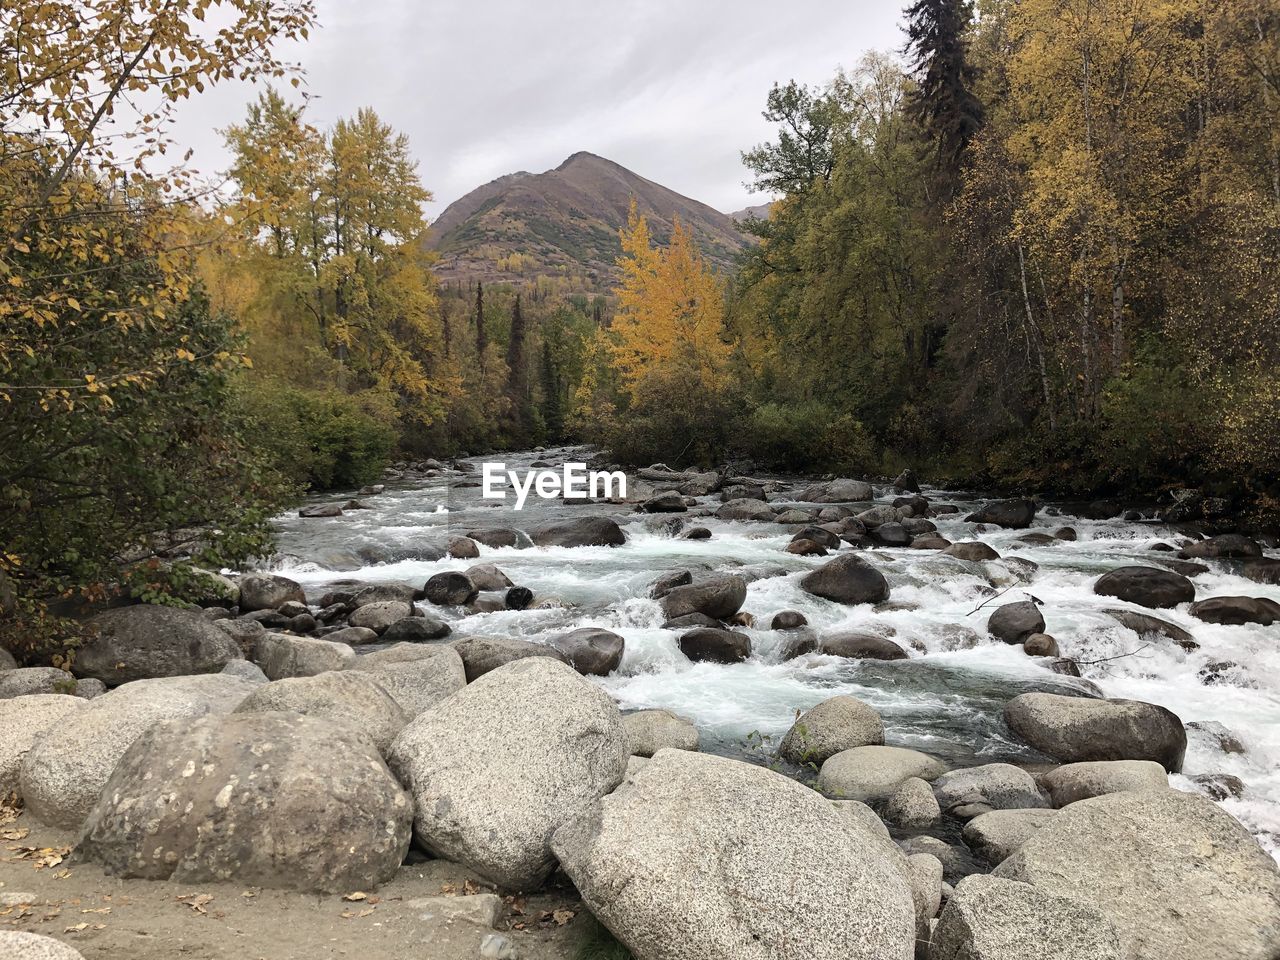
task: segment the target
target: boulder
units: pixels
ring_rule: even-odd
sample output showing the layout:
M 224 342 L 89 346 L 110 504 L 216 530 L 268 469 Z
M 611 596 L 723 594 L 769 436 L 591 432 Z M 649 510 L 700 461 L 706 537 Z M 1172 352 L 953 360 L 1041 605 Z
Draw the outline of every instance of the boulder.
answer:
M 161 722 L 142 733 L 120 760 L 88 818 L 77 849 L 81 856 L 101 863 L 108 875 L 191 884 L 232 879 L 238 884 L 343 893 L 366 889 L 393 878 L 410 845 L 411 802 L 368 739 L 346 726 L 315 717 L 284 713 L 246 713 Z
M 899 492 L 906 492 L 919 494 L 921 490 L 916 474 L 912 469 L 908 468 L 903 470 L 893 482 L 894 489 Z
M 474 559 L 479 557 L 478 545 L 476 541 L 467 536 L 456 536 L 450 538 L 447 543 L 446 550 L 448 556 L 459 559 Z
M 389 760 L 415 800 L 414 832 L 419 842 L 435 855 L 464 865 L 502 887 L 517 890 L 534 890 L 555 867 L 548 841 L 556 827 L 588 812 L 598 800 L 621 783 L 629 755 L 625 730 L 616 706 L 604 692 L 563 664 L 543 658 L 528 658 L 494 670 L 412 721 L 393 744 Z
M 1039 657 L 1058 657 L 1060 652 L 1057 642 L 1052 636 L 1042 633 L 1033 633 L 1025 638 L 1023 642 L 1024 651 L 1028 656 Z
M 242 613 L 246 613 L 261 610 L 274 610 L 286 602 L 293 601 L 305 603 L 305 594 L 300 584 L 283 576 L 264 574 L 246 575 L 240 579 L 239 607 Z
M 1280 584 L 1280 559 L 1265 558 L 1240 561 L 1240 571 L 1243 576 L 1253 581 L 1266 584 Z
M 1013 529 L 1023 529 L 1031 526 L 1034 521 L 1036 510 L 1034 501 L 1027 499 L 1014 499 L 988 503 L 964 519 L 969 522 L 986 524 Z
M 481 676 L 514 661 L 529 658 L 548 658 L 567 664 L 568 660 L 563 653 L 549 645 L 504 637 L 480 637 L 472 636 L 453 641 L 452 646 L 462 659 L 467 683 L 473 682 Z
M 407 604 L 411 604 L 415 601 L 416 589 L 408 583 L 388 582 L 365 587 L 357 591 L 351 596 L 350 603 L 351 607 L 360 607 L 370 604 L 391 601 L 397 601 Z
M 732 521 L 752 521 L 773 522 L 775 515 L 773 510 L 766 501 L 750 498 L 739 498 L 723 503 L 716 511 L 716 517 L 723 520 Z
M 112 687 L 134 680 L 219 672 L 230 660 L 243 659 L 243 654 L 236 642 L 197 611 L 166 606 L 141 604 L 109 610 L 93 617 L 85 624 L 90 639 L 76 650 L 73 669 L 77 676 L 98 679 Z
M 1280 621 L 1280 604 L 1268 598 L 1240 596 L 1219 596 L 1192 603 L 1189 610 L 1192 615 L 1205 622 L 1228 625 L 1258 624 L 1264 626 L 1269 626 Z
M 995 876 L 1034 884 L 1039 893 L 1068 897 L 1095 909 L 1116 927 L 1132 960 L 1274 960 L 1280 939 L 1280 869 L 1242 825 L 1212 801 L 1197 795 L 1169 790 L 1115 793 L 1077 802 L 1060 811 L 996 869 Z
M 446 571 L 434 575 L 427 580 L 424 589 L 425 598 L 431 603 L 442 606 L 461 606 L 472 602 L 479 592 L 479 588 L 468 575 L 459 571 Z
M 495 564 L 486 563 L 470 566 L 465 572 L 465 576 L 479 591 L 504 591 L 515 585 Z
M 807 540 L 832 551 L 840 549 L 842 542 L 836 533 L 824 527 L 816 526 L 805 526 L 792 537 L 792 543 Z
M 347 627 L 324 633 L 323 638 L 332 643 L 341 643 L 354 647 L 379 642 L 379 635 L 371 629 L 363 627 Z
M 394 622 L 382 633 L 381 640 L 385 643 L 425 643 L 443 639 L 452 633 L 451 627 L 445 622 L 434 617 L 424 616 L 410 616 Z M 329 640 L 339 639 L 334 635 L 328 635 Z
M 9 960 L 84 960 L 82 954 L 70 946 L 50 937 L 19 931 L 0 931 L 0 955 Z
M 900 660 L 909 658 L 907 652 L 895 642 L 879 635 L 852 631 L 847 631 L 827 635 L 821 638 L 818 644 L 818 652 L 828 655 L 855 659 Z
M 1246 536 L 1238 534 L 1222 534 L 1200 541 L 1191 542 L 1183 546 L 1180 554 L 1183 558 L 1198 559 L 1215 559 L 1220 558 L 1243 559 L 1262 557 L 1262 548 L 1257 542 Z
M 910 960 L 914 951 L 915 913 L 910 885 L 900 860 L 880 837 L 807 788 L 773 771 L 730 759 L 676 750 L 661 750 L 616 791 L 554 832 L 551 847 L 590 909 L 639 960 L 690 960 L 694 958 L 841 960 Z
M 662 609 L 667 620 L 672 620 L 695 613 L 703 614 L 717 620 L 727 620 L 739 611 L 746 598 L 746 581 L 740 576 L 732 575 L 709 579 L 701 582 L 672 588 L 662 599 Z
M 783 759 L 796 764 L 821 764 L 836 753 L 857 747 L 884 744 L 884 725 L 878 713 L 866 703 L 851 696 L 837 696 L 824 701 L 800 715 L 781 741 L 778 753 Z
M 1124 566 L 1106 573 L 1093 585 L 1094 594 L 1117 597 L 1122 600 L 1153 609 L 1172 607 L 1195 600 L 1195 587 L 1188 578 L 1171 570 L 1139 566 Z
M 799 583 L 806 592 L 822 598 L 845 604 L 880 603 L 888 599 L 890 593 L 888 583 L 880 572 L 860 558 L 850 553 L 836 558 L 805 575 Z
M 37 694 L 60 694 L 74 696 L 90 700 L 104 692 L 105 686 L 99 679 L 77 679 L 71 674 L 56 667 L 26 667 L 0 672 L 0 701 Z
M 673 588 L 689 585 L 692 581 L 692 573 L 688 570 L 675 570 L 662 575 L 650 584 L 648 595 L 655 599 L 663 599 Z
M 1048 805 L 1032 776 L 1020 767 L 1004 763 L 996 763 L 946 772 L 934 780 L 933 787 L 941 809 L 949 813 L 963 812 L 958 814 L 965 820 L 993 810 L 1042 808 Z
M 993 637 L 1007 644 L 1021 644 L 1029 635 L 1042 633 L 1045 628 L 1045 621 L 1037 604 L 1030 600 L 998 606 L 988 619 L 987 630 Z
M 0 701 L 0 799 L 19 789 L 19 771 L 24 758 L 41 735 L 62 723 L 71 715 L 87 706 L 88 701 L 72 696 L 56 694 L 35 694 Z
M 807 617 L 801 612 L 790 610 L 784 610 L 775 614 L 770 623 L 770 630 L 790 630 L 808 625 Z
M 225 675 L 198 676 L 142 680 L 123 685 L 69 714 L 37 740 L 20 763 L 20 790 L 29 813 L 42 823 L 68 829 L 78 829 L 97 800 L 118 761 L 142 733 L 161 721 L 178 720 L 186 722 L 209 713 L 230 713 L 257 685 Z
M 393 624 L 411 616 L 413 612 L 412 604 L 401 601 L 392 600 L 368 603 L 357 608 L 347 620 L 351 627 L 362 627 L 380 634 Z
M 1162 790 L 1168 788 L 1168 777 L 1164 767 L 1154 761 L 1142 760 L 1118 760 L 1066 764 L 1052 769 L 1043 775 L 1040 781 L 1049 794 L 1053 805 L 1060 808 L 1077 801 L 1120 791 Z
M 1010 856 L 1029 838 L 1056 815 L 1056 810 L 1038 808 L 1023 810 L 997 810 L 979 815 L 965 825 L 962 835 L 967 846 L 977 855 L 991 865 L 997 865 Z
M 834 480 L 809 487 L 797 494 L 796 499 L 801 502 L 814 503 L 850 503 L 870 501 L 875 497 L 872 486 L 868 482 L 844 478 Z
M 343 516 L 343 505 L 336 503 L 329 503 L 325 504 L 318 504 L 300 508 L 297 515 L 302 518 L 330 518 Z
M 1165 620 L 1146 614 L 1118 608 L 1108 608 L 1102 611 L 1141 636 L 1162 636 L 1189 650 L 1197 649 L 1199 645 L 1191 634 L 1182 628 Z
M 349 669 L 370 674 L 399 705 L 407 717 L 411 718 L 430 708 L 465 686 L 467 681 L 463 662 L 456 649 L 449 645 L 420 646 L 409 644 L 397 645 L 357 658 Z
M 0 647 L 0 673 L 18 668 L 18 664 L 12 653 L 3 647 Z
M 751 652 L 751 641 L 747 635 L 734 631 L 717 628 L 703 627 L 684 632 L 677 639 L 677 645 L 683 654 L 692 661 L 726 664 L 738 663 L 747 659 Z
M 1044 693 L 1029 693 L 1017 696 L 1005 706 L 1004 720 L 1015 736 L 1056 760 L 1067 763 L 1101 760 L 1152 760 L 1162 764 L 1171 773 L 1181 769 L 1187 741 L 1181 720 L 1165 707 L 1139 701 L 1083 698 Z
M 530 531 L 531 538 L 537 546 L 571 548 L 595 546 L 619 546 L 626 542 L 626 537 L 616 522 L 607 517 L 594 516 L 544 523 Z
M 681 494 L 677 491 L 672 490 L 657 494 L 642 503 L 640 508 L 642 512 L 653 514 L 662 513 L 683 513 L 688 509 Z
M 661 749 L 677 749 L 697 751 L 700 745 L 700 737 L 697 729 L 691 722 L 668 711 L 660 709 L 651 709 L 629 714 L 622 717 L 631 755 L 648 758 Z
M 856 518 L 863 530 L 855 529 L 851 532 L 873 531 L 881 525 L 900 522 L 907 512 L 887 504 L 880 504 L 859 513 Z
M 257 665 L 247 660 L 233 660 L 226 665 L 220 673 L 256 684 L 263 684 L 269 682 L 265 674 Z
M 931 785 L 926 781 L 917 777 L 910 777 L 900 783 L 885 801 L 884 816 L 887 821 L 902 829 L 917 831 L 933 829 L 940 823 L 942 811 Z
M 511 528 L 490 527 L 474 529 L 466 532 L 466 537 L 477 543 L 493 548 L 524 548 L 532 545 L 532 541 L 528 534 Z
M 346 644 L 317 638 L 289 636 L 284 634 L 268 633 L 258 640 L 254 658 L 267 677 L 272 680 L 313 675 L 328 671 L 346 669 L 356 658 L 355 651 Z
M 1000 558 L 1000 554 L 993 548 L 980 541 L 964 541 L 953 543 L 942 550 L 940 554 L 971 562 L 980 562 L 996 560 Z
M 930 941 L 929 960 L 1069 960 L 1130 960 L 1117 930 L 1099 911 L 1067 896 L 1052 895 L 1028 884 L 989 876 L 975 875 L 960 880 L 942 913 Z
M 871 536 L 877 543 L 893 547 L 904 547 L 910 545 L 912 541 L 912 536 L 904 525 L 900 523 L 886 523 L 878 526 L 871 532 Z
M 720 502 L 726 503 L 736 499 L 748 499 L 767 500 L 767 493 L 764 485 L 759 483 L 739 481 L 735 481 L 721 488 L 720 495 Z
M 575 670 L 584 675 L 606 676 L 618 668 L 623 656 L 625 644 L 623 637 L 608 630 L 595 627 L 583 627 L 555 637 L 550 642 L 551 646 L 560 651 Z
M 931 756 L 909 749 L 877 745 L 858 747 L 835 754 L 823 763 L 818 777 L 818 788 L 830 796 L 866 802 L 883 798 L 894 792 L 907 779 L 915 777 L 931 782 L 946 772 L 946 767 Z
M 911 885 L 916 917 L 916 942 L 929 941 L 931 922 L 937 915 L 942 901 L 942 889 L 944 870 L 942 862 L 936 857 L 930 854 L 917 854 L 906 857 L 905 871 Z
M 368 736 L 380 752 L 384 753 L 409 719 L 396 700 L 382 687 L 374 674 L 352 671 L 332 671 L 308 677 L 289 678 L 258 686 L 236 709 L 235 713 L 292 712 L 320 718 L 349 727 Z

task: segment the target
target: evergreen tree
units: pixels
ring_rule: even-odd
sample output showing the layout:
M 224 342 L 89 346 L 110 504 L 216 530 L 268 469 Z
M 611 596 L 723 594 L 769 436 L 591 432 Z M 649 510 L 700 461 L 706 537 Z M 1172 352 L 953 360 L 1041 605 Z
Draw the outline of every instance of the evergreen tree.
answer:
M 513 425 L 513 441 L 526 442 L 529 438 L 531 416 L 526 358 L 526 328 L 521 303 L 521 295 L 517 293 L 514 302 L 508 339 L 507 352 L 508 381 L 507 390 L 510 399 Z
M 478 281 L 476 289 L 475 312 L 476 338 L 476 348 L 478 361 L 481 369 L 484 370 L 487 345 L 487 338 L 485 329 L 483 284 Z
M 967 0 L 917 0 L 906 10 L 908 38 L 907 53 L 912 59 L 918 81 L 911 100 L 911 112 L 927 133 L 939 168 L 947 176 L 949 193 L 955 188 L 962 155 L 984 122 L 984 107 L 974 92 L 978 72 L 968 59 L 966 34 L 972 19 L 972 4 Z

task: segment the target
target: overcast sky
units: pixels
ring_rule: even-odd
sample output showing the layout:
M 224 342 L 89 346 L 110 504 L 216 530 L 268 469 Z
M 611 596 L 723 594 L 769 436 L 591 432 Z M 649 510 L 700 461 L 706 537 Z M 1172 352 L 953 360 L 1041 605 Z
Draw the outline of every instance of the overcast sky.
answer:
M 648 0 L 628 3 L 572 0 L 317 0 L 320 24 L 308 43 L 281 51 L 305 67 L 311 122 L 322 127 L 367 105 L 409 137 L 423 183 L 436 195 L 427 212 L 432 219 L 454 200 L 482 183 L 516 170 L 545 171 L 580 149 L 600 154 L 648 178 L 727 212 L 764 200 L 747 192 L 739 153 L 771 135 L 759 112 L 773 81 L 825 82 L 840 66 L 853 67 L 867 50 L 896 50 L 902 45 L 900 0 Z M 195 148 L 194 165 L 207 172 L 225 169 L 228 160 L 216 130 L 240 119 L 255 90 L 246 84 L 215 88 L 184 107 L 176 133 L 181 144 Z

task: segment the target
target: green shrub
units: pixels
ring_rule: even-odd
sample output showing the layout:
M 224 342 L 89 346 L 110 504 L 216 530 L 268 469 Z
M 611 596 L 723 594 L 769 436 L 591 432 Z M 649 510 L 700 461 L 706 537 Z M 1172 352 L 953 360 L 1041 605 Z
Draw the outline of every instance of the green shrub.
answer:
M 862 424 L 849 414 L 839 414 L 827 405 L 814 400 L 798 404 L 766 403 L 756 408 L 748 418 L 737 445 L 745 454 L 772 468 L 796 471 L 834 471 L 863 473 L 875 471 L 880 463 L 876 444 Z

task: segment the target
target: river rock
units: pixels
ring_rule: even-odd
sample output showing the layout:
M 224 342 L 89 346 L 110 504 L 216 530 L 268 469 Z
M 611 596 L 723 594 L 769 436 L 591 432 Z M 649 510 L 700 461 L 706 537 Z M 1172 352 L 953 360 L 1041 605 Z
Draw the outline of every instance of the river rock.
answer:
M 672 490 L 657 494 L 643 502 L 640 507 L 642 512 L 652 514 L 683 513 L 688 509 L 680 492 Z
M 770 630 L 791 630 L 806 626 L 809 620 L 803 613 L 792 610 L 784 610 L 775 614 L 770 623 Z
M 864 481 L 842 478 L 811 486 L 796 495 L 797 501 L 811 503 L 850 503 L 870 501 L 875 497 L 872 486 Z
M 1010 809 L 993 811 L 979 815 L 965 825 L 962 835 L 967 846 L 977 855 L 992 865 L 997 865 L 1010 856 L 1029 838 L 1055 816 L 1058 811 L 1050 809 L 1032 809 L 1020 810 Z
M 1032 633 L 1023 640 L 1023 649 L 1028 656 L 1037 657 L 1059 657 L 1060 651 L 1056 639 L 1046 633 Z
M 61 724 L 66 718 L 87 705 L 86 700 L 72 696 L 56 694 L 35 694 L 0 701 L 0 799 L 19 789 L 19 773 L 22 761 L 33 745 L 45 732 Z
M 166 606 L 141 604 L 109 610 L 90 619 L 85 625 L 91 639 L 77 649 L 72 669 L 78 676 L 97 679 L 112 686 L 143 679 L 219 672 L 230 660 L 243 659 L 243 654 L 234 640 L 197 611 Z
M 354 647 L 379 642 L 379 636 L 374 630 L 363 627 L 348 627 L 325 633 L 323 638 L 332 643 L 341 643 Z
M 242 577 L 239 582 L 239 606 L 242 613 L 246 613 L 261 610 L 274 610 L 287 601 L 306 602 L 305 594 L 300 584 L 283 576 L 264 574 L 255 574 Z
M 929 960 L 1085 960 L 1129 960 L 1116 928 L 1098 911 L 1068 896 L 1051 895 L 1028 884 L 989 876 L 973 875 L 958 882 L 930 939 Z
M 445 638 L 452 633 L 451 627 L 445 622 L 434 617 L 417 615 L 404 618 L 394 622 L 382 633 L 381 640 L 386 643 L 427 643 Z M 336 639 L 336 635 L 329 635 L 330 640 Z
M 362 627 L 380 634 L 394 623 L 411 616 L 414 610 L 410 603 L 392 600 L 368 603 L 359 607 L 348 618 L 349 625 L 353 627 Z
M 818 642 L 818 652 L 828 655 L 843 657 L 851 659 L 900 660 L 909 658 L 907 652 L 895 642 L 879 635 L 854 631 L 846 631 L 826 635 Z
M 1270 598 L 1239 596 L 1218 596 L 1193 603 L 1188 610 L 1192 615 L 1205 622 L 1228 625 L 1258 624 L 1266 627 L 1280 621 L 1280 604 Z
M 1243 826 L 1216 804 L 1203 797 L 1174 790 L 1113 793 L 1075 803 L 1060 811 L 996 869 L 995 876 L 1032 883 L 1041 893 L 1069 897 L 1098 911 L 1117 928 L 1127 951 L 1124 957 L 1136 960 L 1273 960 L 1280 940 L 1280 870 Z
M 584 675 L 606 676 L 618 668 L 624 654 L 625 642 L 623 637 L 602 628 L 592 627 L 583 627 L 555 637 L 550 642 L 551 646 L 560 651 L 575 670 Z
M 456 536 L 450 538 L 447 543 L 446 550 L 448 556 L 459 559 L 474 559 L 479 557 L 478 545 L 476 541 L 467 536 Z
M 980 541 L 964 541 L 953 543 L 942 550 L 940 554 L 971 562 L 980 562 L 998 560 L 1001 556 L 995 549 Z
M 734 631 L 717 628 L 705 627 L 694 629 L 681 634 L 677 639 L 677 645 L 683 654 L 692 661 L 726 664 L 738 663 L 747 659 L 751 652 L 751 640 L 747 635 Z
M 384 650 L 358 657 L 349 669 L 370 674 L 387 693 L 397 702 L 408 718 L 415 717 L 465 686 L 467 681 L 463 662 L 456 649 L 446 644 L 423 646 L 408 644 L 398 644 Z
M 928 854 L 916 854 L 907 857 L 905 863 L 905 871 L 911 886 L 916 918 L 916 938 L 918 943 L 929 939 L 930 921 L 937 915 L 941 905 L 944 869 L 941 861 L 935 856 Z
M 1020 644 L 1027 637 L 1033 634 L 1042 633 L 1045 627 L 1045 622 L 1038 605 L 1031 601 L 1022 601 L 997 607 L 988 619 L 987 630 L 993 637 L 1007 644 Z
M 842 542 L 837 534 L 823 527 L 809 525 L 799 530 L 792 538 L 792 544 L 806 540 L 810 541 L 824 548 L 834 551 L 840 549 Z
M 967 808 L 965 819 L 995 810 L 1040 808 L 1048 805 L 1031 775 L 1021 768 L 1005 763 L 995 763 L 956 770 L 943 774 L 934 780 L 933 789 L 942 809 L 952 814 L 960 808 Z
M 885 819 L 899 828 L 910 830 L 927 830 L 936 827 L 941 819 L 941 808 L 931 785 L 926 781 L 917 777 L 910 777 L 899 784 L 886 800 L 884 810 Z
M 264 684 L 269 682 L 265 674 L 257 665 L 247 660 L 233 660 L 226 665 L 220 673 L 255 684 Z
M 328 671 L 346 669 L 356 658 L 355 651 L 348 645 L 323 639 L 268 633 L 259 639 L 256 646 L 255 659 L 268 678 L 272 680 L 313 675 Z
M 648 595 L 654 599 L 663 599 L 672 589 L 692 583 L 692 572 L 687 570 L 674 570 L 660 576 L 650 584 Z
M 191 884 L 232 879 L 239 884 L 341 893 L 368 889 L 395 876 L 410 843 L 411 803 L 368 739 L 347 726 L 315 717 L 284 713 L 249 713 L 162 722 L 143 733 L 122 757 L 87 820 L 78 853 L 102 864 L 109 875 Z
M 431 603 L 442 606 L 461 606 L 472 602 L 479 592 L 479 588 L 466 574 L 459 571 L 446 571 L 434 575 L 427 580 L 424 589 L 425 598 Z
M 1083 698 L 1043 693 L 1029 693 L 1017 696 L 1005 706 L 1004 718 L 1011 731 L 1020 739 L 1053 758 L 1065 763 L 1101 760 L 1152 760 L 1162 764 L 1171 773 L 1181 769 L 1187 741 L 1181 720 L 1164 707 L 1139 701 Z
M 668 711 L 659 709 L 651 709 L 625 715 L 623 721 L 631 754 L 640 757 L 651 757 L 660 749 L 677 749 L 697 751 L 700 745 L 700 738 L 697 729 L 691 722 Z
M 1155 635 L 1164 637 L 1176 643 L 1184 649 L 1191 650 L 1197 649 L 1199 645 L 1191 634 L 1182 628 L 1165 620 L 1147 614 L 1116 608 L 1107 608 L 1103 612 L 1112 617 L 1126 627 L 1143 636 Z
M 880 572 L 860 558 L 850 553 L 836 558 L 805 575 L 799 583 L 806 592 L 822 598 L 845 604 L 880 603 L 888 599 L 890 593 L 888 583 Z
M 638 960 L 686 960 L 710 958 L 741 960 L 910 960 L 914 951 L 915 914 L 910 886 L 901 863 L 878 836 L 842 814 L 815 792 L 771 770 L 725 758 L 675 750 L 661 750 L 620 788 L 554 832 L 551 847 L 588 906 Z M 778 909 L 780 891 L 785 891 L 785 909 Z
M 892 547 L 904 547 L 910 545 L 913 538 L 904 525 L 900 523 L 886 523 L 878 526 L 869 534 L 878 543 Z
M 1280 584 L 1280 559 L 1270 558 L 1261 558 L 1241 561 L 1240 571 L 1243 576 L 1256 582 L 1267 584 Z
M 594 803 L 621 783 L 629 754 L 621 716 L 609 696 L 565 665 L 545 658 L 528 658 L 496 669 L 412 721 L 394 742 L 389 759 L 415 800 L 414 830 L 419 842 L 435 855 L 461 863 L 503 888 L 534 890 L 555 867 L 548 841 L 556 827 L 589 811 Z
M 732 575 L 713 578 L 697 583 L 674 587 L 662 599 L 662 609 L 667 620 L 672 620 L 695 613 L 700 613 L 720 621 L 727 620 L 739 611 L 745 601 L 747 585 L 743 577 Z
M 1055 807 L 1063 807 L 1077 801 L 1120 791 L 1162 790 L 1169 788 L 1166 770 L 1157 762 L 1145 760 L 1121 760 L 1117 761 L 1098 761 L 1067 764 L 1054 768 L 1043 775 L 1041 780 Z
M 465 572 L 465 576 L 479 591 L 504 591 L 515 585 L 496 565 L 489 563 L 472 565 Z
M 452 645 L 462 659 L 468 684 L 501 666 L 517 660 L 529 658 L 548 658 L 567 664 L 568 660 L 560 651 L 548 645 L 504 637 L 482 637 L 470 636 L 454 641 Z
M 965 518 L 967 522 L 986 524 L 1013 529 L 1023 529 L 1031 526 L 1034 521 L 1036 510 L 1034 501 L 1027 499 L 1013 499 L 988 503 Z
M 223 674 L 135 681 L 113 690 L 67 716 L 35 741 L 20 766 L 20 790 L 29 813 L 44 824 L 78 830 L 96 801 L 118 761 L 138 736 L 158 722 L 169 720 L 187 721 L 209 713 L 230 713 L 257 686 Z
M 866 703 L 851 696 L 837 696 L 821 702 L 798 717 L 781 742 L 778 753 L 783 759 L 796 764 L 821 764 L 836 753 L 857 747 L 884 744 L 884 725 L 878 713 Z
M 84 960 L 82 954 L 70 946 L 50 937 L 19 931 L 0 931 L 0 955 L 9 960 Z
M 1204 559 L 1229 558 L 1235 559 L 1258 558 L 1262 556 L 1262 548 L 1257 542 L 1246 536 L 1238 534 L 1222 534 L 1200 541 L 1191 542 L 1183 546 L 1180 555 L 1185 558 Z
M 78 679 L 66 671 L 53 667 L 26 667 L 0 672 L 0 701 L 32 695 L 45 694 L 59 694 L 75 696 L 84 699 L 91 699 L 105 692 L 105 685 L 98 679 Z
M 1193 601 L 1195 597 L 1195 587 L 1187 577 L 1169 570 L 1139 566 L 1124 566 L 1106 573 L 1095 583 L 1093 589 L 1095 594 L 1115 597 L 1142 606 L 1155 609 L 1173 607 L 1185 602 Z
M 526 548 L 533 545 L 529 535 L 521 531 L 510 528 L 490 527 L 470 530 L 466 532 L 466 537 L 477 543 L 493 548 Z
M 946 767 L 936 759 L 920 752 L 903 748 L 876 745 L 853 748 L 833 755 L 822 764 L 818 780 L 818 788 L 831 797 L 859 800 L 865 802 L 886 797 L 899 787 L 902 782 L 912 777 L 933 781 L 946 772 Z
M 529 532 L 536 546 L 572 548 L 595 546 L 619 546 L 626 542 L 626 537 L 616 522 L 609 518 L 596 516 L 543 523 Z
M 360 589 L 351 596 L 350 605 L 357 608 L 370 604 L 393 601 L 397 601 L 407 604 L 411 604 L 415 601 L 416 590 L 411 584 L 396 582 L 388 582 L 368 586 Z
M 368 736 L 381 753 L 385 753 L 394 739 L 410 719 L 395 700 L 378 682 L 375 675 L 357 671 L 332 671 L 309 677 L 289 678 L 258 686 L 236 709 L 237 713 L 293 712 L 345 725 Z
M 734 521 L 745 521 L 772 522 L 775 516 L 774 512 L 767 502 L 752 498 L 739 498 L 723 503 L 716 511 L 716 517 L 723 520 Z

